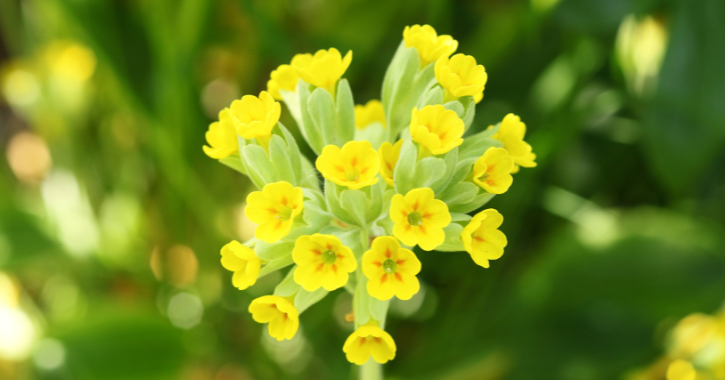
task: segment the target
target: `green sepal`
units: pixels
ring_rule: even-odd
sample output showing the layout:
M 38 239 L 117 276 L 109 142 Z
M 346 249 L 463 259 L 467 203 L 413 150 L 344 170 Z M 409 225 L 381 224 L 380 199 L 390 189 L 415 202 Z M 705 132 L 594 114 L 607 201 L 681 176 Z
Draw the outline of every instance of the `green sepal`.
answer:
M 378 322 L 380 328 L 384 329 L 386 317 L 388 310 L 391 299 L 383 301 L 370 296 L 369 299 L 369 308 L 370 316 Z
M 314 190 L 306 188 L 303 188 L 304 198 L 308 200 L 304 202 L 304 207 L 302 217 L 306 224 L 313 227 L 316 229 L 322 228 L 322 227 L 331 223 L 333 219 L 333 215 L 327 210 L 327 206 L 325 200 L 324 195 Z
M 299 166 L 297 171 L 292 167 L 291 156 L 288 152 L 288 147 L 283 138 L 277 135 L 272 135 L 269 144 L 269 161 L 274 171 L 275 175 L 274 177 L 275 181 L 285 181 L 297 187 L 296 173 L 299 173 Z
M 279 91 L 282 98 L 287 107 L 298 126 L 302 127 L 302 121 L 300 105 L 300 98 L 297 92 L 280 89 Z M 300 80 L 299 79 L 298 86 L 300 82 L 305 83 Z
M 218 160 L 221 163 L 245 175 L 248 175 L 245 167 L 239 155 L 235 153 L 235 154 L 228 156 Z
M 485 191 L 481 191 L 480 193 L 473 198 L 470 202 L 454 205 L 449 205 L 449 212 L 467 213 L 475 210 L 482 207 L 492 199 L 496 195 Z
M 325 180 L 325 194 L 330 211 L 333 215 L 343 222 L 363 228 L 365 228 L 379 217 L 383 210 L 382 199 L 382 184 L 378 183 L 358 190 L 349 189 L 335 184 L 329 180 Z
M 419 110 L 428 105 L 435 105 L 443 103 L 444 91 L 440 85 L 437 85 L 430 88 L 425 94 L 421 96 L 416 106 Z
M 291 168 L 294 174 L 295 179 L 294 186 L 303 186 L 304 177 L 303 176 L 304 171 L 303 170 L 302 161 L 304 158 L 301 153 L 294 137 L 281 122 L 278 122 L 277 127 L 281 134 L 280 135 L 286 143 Z
M 399 46 L 386 72 L 383 83 L 382 101 L 388 127 L 388 141 L 392 142 L 401 130 L 409 123 L 412 110 L 426 90 L 436 83 L 433 63 L 421 69 L 419 54 L 415 48 L 407 48 L 403 40 Z
M 355 129 L 354 101 L 352 92 L 348 82 L 346 79 L 340 79 L 337 85 L 336 104 L 336 129 L 338 136 L 337 143 L 343 144 L 354 139 Z
M 488 148 L 493 147 L 503 147 L 503 143 L 497 140 L 484 136 L 485 131 L 466 138 L 463 143 L 459 148 L 459 159 L 477 158 L 483 155 Z
M 245 165 L 249 172 L 249 176 L 258 188 L 262 188 L 267 184 L 277 182 L 276 178 L 277 176 L 276 171 L 270 162 L 270 159 L 266 151 L 261 146 L 254 144 L 247 144 L 241 152 L 242 159 L 245 161 Z M 258 184 L 259 181 L 262 184 Z
M 447 152 L 442 160 L 444 164 L 443 174 L 440 177 L 440 178 L 431 183 L 429 187 L 433 190 L 435 194 L 439 194 L 441 192 L 450 184 L 453 177 L 456 171 L 457 164 L 458 158 L 458 149 L 457 147 Z
M 285 277 L 275 288 L 273 294 L 277 296 L 284 297 L 289 297 L 294 295 L 301 290 L 301 286 L 294 281 L 294 273 L 297 267 L 296 265 L 290 269 Z
M 467 203 L 473 200 L 477 196 L 480 187 L 472 182 L 460 182 L 455 184 L 439 195 L 439 199 L 446 203 L 449 207 L 449 209 L 454 205 Z
M 461 224 L 453 222 L 443 229 L 445 234 L 445 238 L 444 243 L 437 247 L 436 248 L 437 251 L 449 252 L 453 252 L 464 251 L 465 249 L 461 240 L 460 237 L 464 227 Z
M 396 192 L 400 194 L 405 194 L 412 189 L 419 188 L 430 187 L 437 193 L 443 190 L 449 182 L 449 178 L 453 174 L 458 153 L 456 148 L 450 151 L 443 157 L 427 157 L 417 161 L 418 153 L 414 143 L 410 140 L 404 140 L 400 155 L 393 174 Z
M 289 256 L 283 256 L 269 262 L 262 267 L 258 276 L 260 278 L 281 269 L 286 267 L 294 263 L 292 256 L 288 255 Z
M 357 271 L 358 275 L 358 282 L 353 299 L 353 310 L 356 329 L 368 323 L 371 317 L 370 306 L 370 300 L 372 297 L 368 294 L 367 287 L 367 278 L 363 275 L 361 271 Z
M 302 287 L 300 287 L 294 299 L 294 305 L 300 314 L 311 306 L 323 299 L 330 292 L 321 287 L 311 292 L 307 291 Z
M 292 251 L 294 247 L 295 243 L 294 241 L 283 241 L 271 244 L 260 241 L 256 244 L 254 251 L 256 255 L 262 260 L 267 261 L 273 261 L 288 255 L 291 256 Z
M 336 107 L 335 102 L 331 95 L 326 89 L 320 88 L 316 88 L 309 96 L 307 104 L 307 111 L 313 124 L 313 127 L 321 134 L 323 146 L 333 144 L 339 146 L 341 142 L 337 132 Z
M 319 155 L 325 145 L 321 132 L 316 126 L 310 115 L 308 103 L 310 99 L 310 86 L 300 79 L 297 86 L 297 92 L 299 99 L 301 119 L 300 130 L 303 136 L 309 145 L 316 154 Z
M 340 197 L 338 193 L 338 185 L 327 179 L 326 178 L 324 183 L 325 187 L 325 191 L 324 192 L 329 209 L 329 210 L 336 218 L 345 223 L 355 225 L 357 221 L 343 209 L 340 203 Z
M 321 190 L 320 185 L 320 181 L 318 177 L 317 172 L 315 168 L 312 164 L 306 157 L 301 155 L 300 157 L 301 159 L 302 175 L 300 183 L 303 188 L 307 188 L 319 191 Z
M 368 141 L 372 144 L 373 149 L 378 150 L 382 143 L 387 141 L 387 129 L 379 122 L 375 122 L 368 125 L 363 129 L 359 129 L 355 128 L 354 137 L 355 141 Z

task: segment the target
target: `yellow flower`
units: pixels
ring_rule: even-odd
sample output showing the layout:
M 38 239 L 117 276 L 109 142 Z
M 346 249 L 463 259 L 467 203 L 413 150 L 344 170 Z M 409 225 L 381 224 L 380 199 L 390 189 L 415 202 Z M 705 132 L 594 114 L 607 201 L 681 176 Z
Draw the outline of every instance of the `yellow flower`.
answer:
M 394 358 L 397 350 L 395 343 L 391 336 L 379 327 L 371 325 L 366 325 L 359 328 L 349 336 L 344 345 L 343 350 L 346 354 L 347 360 L 354 364 L 361 365 L 365 364 L 369 359 L 371 355 L 376 362 L 383 364 Z
M 299 54 L 294 57 L 292 61 L 292 66 L 296 69 L 299 76 L 306 82 L 315 86 L 324 88 L 334 96 L 335 92 L 335 85 L 345 72 L 350 64 L 352 59 L 352 51 L 349 51 L 343 59 L 338 49 L 332 48 L 328 50 L 319 50 L 314 55 L 308 54 Z
M 483 65 L 477 65 L 476 61 L 474 57 L 462 54 L 457 54 L 449 58 L 443 57 L 438 60 L 435 65 L 435 73 L 437 81 L 444 87 L 445 91 L 444 102 L 454 100 L 464 96 L 473 96 L 476 103 L 480 102 L 483 97 L 484 88 L 487 81 L 487 74 Z
M 455 111 L 445 109 L 444 105 L 430 105 L 419 110 L 415 107 L 412 112 L 410 127 L 410 133 L 413 140 L 431 152 L 435 155 L 444 154 L 463 143 L 464 123 L 458 116 Z
M 268 331 L 269 335 L 280 341 L 293 338 L 299 327 L 299 313 L 292 302 L 282 297 L 272 295 L 260 297 L 252 301 L 248 309 L 255 321 L 259 323 L 268 323 Z
M 380 167 L 380 160 L 376 152 L 368 141 L 349 141 L 341 148 L 334 145 L 328 145 L 323 148 L 321 155 L 317 158 L 316 163 L 317 168 L 325 178 L 339 185 L 347 187 L 351 189 L 358 189 L 378 183 L 378 174 Z
M 237 241 L 232 241 L 221 248 L 221 263 L 224 268 L 234 273 L 232 280 L 233 285 L 241 290 L 243 290 L 255 284 L 261 268 L 261 261 L 255 254 L 253 249 L 243 245 Z
M 382 104 L 379 100 L 374 99 L 369 101 L 364 105 L 355 105 L 355 122 L 356 128 L 361 130 L 375 122 L 379 122 L 385 128 L 387 127 Z
M 379 149 L 379 155 L 382 162 L 380 170 L 381 175 L 386 182 L 391 186 L 394 186 L 393 173 L 399 157 L 402 146 L 403 140 L 398 140 L 393 146 L 388 142 L 384 142 Z
M 387 300 L 395 296 L 402 300 L 408 300 L 419 291 L 420 285 L 416 275 L 421 271 L 421 263 L 412 251 L 401 247 L 397 240 L 393 237 L 387 236 L 378 237 L 373 241 L 371 249 L 364 253 L 362 260 L 363 272 L 368 279 L 367 290 L 370 295 L 380 300 Z
M 395 224 L 393 230 L 394 236 L 407 246 L 419 245 L 422 249 L 429 251 L 434 249 L 445 241 L 443 228 L 449 225 L 451 220 L 447 205 L 443 202 L 434 198 L 434 192 L 429 188 L 419 188 L 410 191 L 404 196 L 398 193 L 391 199 L 390 216 Z
M 476 214 L 466 227 L 462 230 L 461 239 L 466 250 L 477 264 L 485 268 L 489 268 L 489 260 L 495 260 L 501 257 L 507 244 L 506 236 L 498 229 L 501 225 L 503 221 L 503 217 L 499 212 L 494 209 L 487 209 Z
M 231 109 L 236 130 L 239 135 L 245 139 L 257 138 L 267 142 L 271 134 L 280 117 L 281 107 L 268 92 L 262 91 L 259 97 L 248 95 L 243 96 L 241 100 L 236 100 L 232 102 Z
M 267 93 L 268 91 L 275 100 L 283 100 L 280 90 L 284 90 L 292 92 L 295 92 L 299 77 L 295 68 L 290 65 L 284 64 L 281 65 L 275 70 L 271 72 L 270 79 L 267 83 Z
M 447 57 L 457 50 L 458 42 L 449 35 L 442 35 L 438 36 L 434 28 L 429 25 L 414 25 L 412 26 L 406 26 L 403 33 L 403 37 L 407 48 L 414 47 L 418 52 L 421 62 L 421 67 L 424 67 L 442 57 Z
M 523 140 L 526 132 L 526 128 L 525 123 L 521 122 L 520 117 L 513 114 L 507 114 L 501 123 L 498 132 L 491 137 L 502 142 L 504 147 L 515 162 L 515 166 L 512 173 L 518 172 L 519 166 L 528 167 L 533 167 L 537 166 L 535 160 L 536 156 L 532 151 L 532 147 Z M 491 125 L 489 129 L 493 127 Z
M 488 192 L 495 194 L 502 194 L 506 192 L 513 182 L 513 178 L 510 174 L 514 166 L 514 162 L 512 158 L 505 149 L 490 147 L 486 151 L 482 156 L 478 158 L 473 167 L 473 181 Z
M 295 187 L 284 181 L 268 184 L 260 191 L 256 191 L 249 194 L 247 198 L 247 206 L 245 209 L 246 216 L 253 222 L 259 224 L 255 231 L 255 237 L 270 244 L 278 241 L 289 233 L 295 217 L 301 213 L 303 209 L 303 192 L 301 188 Z
M 204 152 L 210 157 L 216 159 L 224 158 L 238 152 L 238 143 L 235 129 L 229 109 L 226 108 L 219 112 L 219 121 L 212 123 L 206 133 L 206 139 L 210 146 L 203 146 Z
M 292 253 L 294 261 L 298 266 L 294 274 L 294 280 L 307 291 L 313 291 L 322 287 L 326 290 L 332 291 L 345 285 L 348 281 L 349 277 L 348 273 L 354 272 L 358 265 L 351 249 L 343 245 L 339 239 L 333 235 L 315 234 L 302 236 L 297 239 Z

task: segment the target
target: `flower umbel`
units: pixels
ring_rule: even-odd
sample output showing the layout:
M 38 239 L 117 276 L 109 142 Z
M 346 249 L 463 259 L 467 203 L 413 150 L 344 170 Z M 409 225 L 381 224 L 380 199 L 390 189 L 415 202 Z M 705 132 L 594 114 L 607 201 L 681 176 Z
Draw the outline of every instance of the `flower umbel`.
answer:
M 494 209 L 487 209 L 476 214 L 466 227 L 462 230 L 461 239 L 466 250 L 477 264 L 485 268 L 489 268 L 489 260 L 495 260 L 501 257 L 504 252 L 504 248 L 507 244 L 506 236 L 498 229 L 503 222 L 503 217 L 499 212 Z
M 403 37 L 407 48 L 414 47 L 418 52 L 421 62 L 421 68 L 426 66 L 442 57 L 447 57 L 457 50 L 458 42 L 449 35 L 437 35 L 435 29 L 429 25 L 414 25 L 412 26 L 406 26 L 403 33 Z
M 219 112 L 219 121 L 211 123 L 205 136 L 207 141 L 210 146 L 203 146 L 204 152 L 210 157 L 216 159 L 224 158 L 239 152 L 236 132 L 231 116 L 229 108 L 226 108 Z
M 344 58 L 343 58 L 338 50 L 333 47 L 328 50 L 318 50 L 314 55 L 308 54 L 299 54 L 294 57 L 292 61 L 292 66 L 296 69 L 298 74 L 304 81 L 317 87 L 322 87 L 332 94 L 334 99 L 335 91 L 335 87 L 338 81 L 346 71 L 352 60 L 352 51 L 348 51 Z
M 388 142 L 384 142 L 379 149 L 379 154 L 381 161 L 380 173 L 382 177 L 389 185 L 394 187 L 394 181 L 393 176 L 395 167 L 399 158 L 403 140 L 399 140 L 393 145 Z
M 477 65 L 475 57 L 462 54 L 457 54 L 450 58 L 443 57 L 438 60 L 435 65 L 435 73 L 437 81 L 442 85 L 445 90 L 444 102 L 455 100 L 463 96 L 473 96 L 476 103 L 480 102 L 483 97 L 483 92 L 488 78 L 485 69 L 482 65 Z
M 316 167 L 325 178 L 341 186 L 345 186 L 351 189 L 358 189 L 378 183 L 377 175 L 380 169 L 380 160 L 376 152 L 368 141 L 349 141 L 341 148 L 334 145 L 329 145 L 324 147 L 321 154 L 316 161 Z
M 380 123 L 385 128 L 387 127 L 382 104 L 379 100 L 373 99 L 362 105 L 355 105 L 355 127 L 361 130 L 364 129 L 369 125 L 376 122 Z
M 376 362 L 383 364 L 394 358 L 397 350 L 395 343 L 391 336 L 379 327 L 371 325 L 366 325 L 360 327 L 348 337 L 342 349 L 346 354 L 347 359 L 352 363 L 359 365 L 364 365 L 369 359 L 371 355 Z
M 234 273 L 232 280 L 233 285 L 239 289 L 243 290 L 255 284 L 259 274 L 262 262 L 256 255 L 253 249 L 243 245 L 237 241 L 233 241 L 221 248 L 221 263 L 224 268 Z
M 270 75 L 270 79 L 267 83 L 267 91 L 275 100 L 283 100 L 280 90 L 284 90 L 292 92 L 295 92 L 299 77 L 295 68 L 290 65 L 284 64 L 279 66 L 276 70 L 272 71 Z
M 363 272 L 368 279 L 367 290 L 370 295 L 381 300 L 387 300 L 395 296 L 402 300 L 408 300 L 419 291 L 420 285 L 416 275 L 421 271 L 421 263 L 412 251 L 401 247 L 399 243 L 395 238 L 388 236 L 377 237 L 373 242 L 371 249 L 364 253 L 362 260 Z
M 418 245 L 424 250 L 429 251 L 434 249 L 445 241 L 445 235 L 442 229 L 451 223 L 451 217 L 447 205 L 443 202 L 434 198 L 434 192 L 429 188 L 418 188 L 410 191 L 404 196 L 400 194 L 394 195 L 391 201 L 390 212 L 390 217 L 395 224 L 393 230 L 393 235 L 404 244 L 412 247 Z
M 502 194 L 506 192 L 512 184 L 513 178 L 510 174 L 514 166 L 514 161 L 505 149 L 491 147 L 480 157 L 476 161 L 473 168 L 473 181 L 489 193 L 498 194 Z
M 507 114 L 504 118 L 497 133 L 491 137 L 497 140 L 501 141 L 511 157 L 513 157 L 515 164 L 512 174 L 519 171 L 519 166 L 528 167 L 536 167 L 536 155 L 532 152 L 532 148 L 524 139 L 526 128 L 525 124 L 521 122 L 520 117 L 513 114 Z M 493 127 L 491 125 L 489 129 Z
M 442 105 L 428 106 L 419 110 L 415 107 L 412 112 L 410 127 L 410 132 L 412 139 L 435 155 L 444 154 L 463 143 L 462 136 L 465 130 L 463 121 L 458 116 L 455 111 L 448 110 Z
M 281 107 L 268 92 L 262 91 L 259 97 L 248 95 L 243 96 L 241 100 L 236 100 L 232 103 L 231 108 L 235 127 L 238 134 L 245 139 L 259 138 L 263 141 L 267 141 L 279 119 L 281 112 Z
M 322 287 L 326 290 L 332 291 L 345 285 L 348 281 L 349 277 L 348 273 L 354 272 L 358 266 L 351 249 L 343 245 L 339 239 L 333 235 L 315 234 L 302 236 L 297 239 L 292 253 L 294 261 L 298 266 L 294 274 L 294 280 L 307 291 L 313 291 Z
M 255 321 L 259 323 L 268 323 L 268 334 L 279 341 L 292 339 L 296 333 L 299 327 L 299 312 L 290 301 L 282 297 L 272 295 L 260 297 L 252 301 L 248 309 Z
M 256 191 L 249 194 L 247 198 L 247 206 L 245 209 L 246 216 L 253 222 L 259 224 L 255 231 L 255 237 L 270 244 L 278 241 L 289 233 L 296 216 L 302 212 L 303 208 L 303 192 L 301 188 L 295 187 L 285 181 L 272 183 L 265 186 L 262 191 Z

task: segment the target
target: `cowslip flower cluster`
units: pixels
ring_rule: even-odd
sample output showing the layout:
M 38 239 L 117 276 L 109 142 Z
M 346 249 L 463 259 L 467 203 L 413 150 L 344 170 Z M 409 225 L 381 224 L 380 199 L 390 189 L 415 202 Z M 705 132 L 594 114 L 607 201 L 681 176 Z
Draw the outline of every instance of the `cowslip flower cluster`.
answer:
M 248 307 L 254 321 L 268 324 L 268 334 L 279 340 L 291 339 L 299 329 L 300 314 L 333 291 L 349 291 L 353 296 L 354 331 L 341 346 L 349 362 L 364 366 L 377 366 L 396 357 L 396 343 L 385 327 L 388 304 L 393 297 L 407 301 L 420 291 L 419 274 L 424 267 L 415 253 L 415 246 L 424 251 L 467 252 L 473 262 L 485 268 L 502 256 L 508 240 L 501 230 L 503 215 L 491 208 L 480 211 L 495 195 L 507 192 L 519 168 L 537 166 L 531 146 L 525 141 L 525 126 L 518 116 L 507 114 L 500 123 L 464 138 L 474 119 L 475 106 L 483 97 L 487 74 L 473 57 L 455 53 L 458 43 L 450 36 L 437 34 L 430 25 L 405 27 L 403 39 L 385 75 L 381 99 L 355 105 L 350 87 L 343 75 L 353 60 L 351 51 L 344 55 L 334 48 L 310 54 L 299 54 L 272 72 L 265 91 L 236 100 L 209 126 L 205 154 L 248 176 L 258 189 L 248 195 L 245 213 L 257 225 L 253 239 L 244 243 L 233 241 L 221 248 L 221 265 L 232 273 L 232 284 L 242 290 L 254 285 L 258 278 L 281 269 L 288 272 L 272 294 L 255 299 Z M 306 142 L 317 156 L 313 161 L 300 153 L 298 143 L 280 121 L 280 101 L 284 102 Z

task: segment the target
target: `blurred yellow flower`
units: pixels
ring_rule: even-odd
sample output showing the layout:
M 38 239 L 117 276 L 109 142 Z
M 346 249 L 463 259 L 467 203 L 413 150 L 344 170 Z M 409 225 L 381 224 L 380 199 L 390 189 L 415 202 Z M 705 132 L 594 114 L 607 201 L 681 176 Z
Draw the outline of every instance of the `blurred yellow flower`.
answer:
M 381 176 L 389 185 L 394 187 L 394 181 L 393 176 L 395 167 L 399 158 L 400 153 L 402 146 L 403 140 L 398 140 L 393 146 L 388 142 L 384 142 L 379 149 L 379 155 L 382 162 L 380 169 Z
M 358 265 L 351 249 L 343 245 L 339 239 L 333 235 L 315 234 L 302 236 L 297 239 L 292 253 L 294 261 L 297 265 L 293 279 L 307 291 L 313 291 L 322 287 L 326 290 L 332 291 L 344 286 L 348 281 L 349 277 L 348 273 L 354 272 Z
M 390 212 L 390 217 L 395 224 L 393 230 L 394 236 L 407 246 L 419 245 L 424 250 L 429 251 L 434 249 L 445 241 L 445 236 L 443 229 L 451 223 L 451 218 L 447 204 L 434 198 L 434 192 L 429 188 L 418 188 L 410 191 L 404 196 L 400 194 L 394 195 L 391 201 Z
M 510 174 L 514 167 L 514 162 L 512 158 L 505 149 L 492 147 L 487 149 L 483 156 L 478 158 L 473 167 L 473 181 L 489 193 L 498 194 L 502 194 L 506 192 L 512 184 L 513 178 Z
M 241 100 L 235 100 L 231 105 L 231 110 L 236 131 L 240 136 L 248 140 L 254 138 L 260 139 L 260 144 L 266 147 L 268 141 L 272 132 L 280 117 L 281 111 L 281 107 L 268 92 L 262 91 L 259 97 L 248 95 L 243 96 Z
M 299 313 L 292 302 L 282 297 L 272 295 L 260 297 L 252 301 L 248 309 L 255 321 L 259 323 L 268 323 L 268 334 L 279 341 L 292 339 L 296 333 L 299 327 Z
M 221 263 L 224 268 L 234 273 L 232 280 L 233 285 L 239 289 L 243 290 L 255 284 L 261 268 L 261 261 L 255 254 L 253 249 L 243 245 L 237 241 L 232 241 L 221 248 Z
M 515 166 L 511 173 L 515 173 L 519 171 L 519 166 L 528 167 L 534 167 L 537 165 L 535 161 L 536 156 L 532 151 L 532 147 L 524 141 L 526 131 L 526 127 L 519 117 L 513 114 L 507 114 L 503 120 L 497 133 L 491 137 L 503 143 L 505 148 L 514 160 Z M 489 129 L 494 127 L 489 125 Z
M 316 167 L 325 178 L 341 186 L 345 186 L 351 189 L 358 189 L 378 183 L 378 174 L 380 167 L 380 160 L 377 153 L 372 147 L 371 143 L 367 141 L 349 141 L 341 148 L 334 145 L 328 145 L 324 147 L 321 154 L 316 161 Z
M 362 271 L 368 279 L 367 290 L 370 295 L 380 300 L 387 300 L 395 296 L 402 300 L 408 300 L 419 291 L 420 285 L 416 275 L 421 271 L 421 263 L 412 251 L 401 247 L 399 243 L 393 236 L 381 236 L 374 240 L 370 249 L 362 256 Z
M 369 359 L 371 355 L 376 362 L 383 364 L 394 358 L 397 350 L 395 343 L 391 336 L 379 327 L 371 325 L 366 325 L 359 328 L 349 336 L 344 345 L 343 350 L 346 354 L 347 359 L 352 363 L 359 365 L 364 365 Z
M 373 99 L 362 105 L 355 105 L 355 122 L 356 128 L 361 130 L 374 122 L 378 122 L 385 128 L 387 128 L 382 104 L 379 100 Z
M 273 70 L 270 75 L 270 79 L 267 83 L 267 93 L 268 91 L 275 100 L 283 100 L 280 90 L 284 90 L 292 92 L 295 92 L 299 77 L 295 68 L 290 65 L 284 64 L 279 66 L 276 70 Z
M 697 377 L 697 372 L 689 361 L 678 359 L 672 362 L 668 367 L 667 372 L 667 380 L 695 380 Z
M 455 111 L 448 110 L 442 105 L 430 105 L 419 110 L 415 107 L 412 112 L 411 121 L 409 130 L 413 140 L 435 155 L 444 154 L 463 143 L 462 136 L 465 130 L 463 121 L 458 116 Z
M 268 184 L 260 191 L 256 191 L 249 194 L 246 200 L 247 204 L 245 211 L 247 218 L 253 222 L 259 224 L 255 231 L 255 237 L 270 244 L 278 241 L 289 233 L 295 217 L 301 213 L 303 209 L 303 192 L 301 188 L 293 186 L 287 182 L 281 181 L 274 183 Z
M 292 66 L 296 69 L 298 74 L 304 81 L 317 87 L 321 87 L 327 90 L 334 97 L 336 84 L 345 72 L 350 64 L 352 59 L 352 51 L 348 51 L 344 59 L 336 48 L 331 48 L 328 50 L 319 50 L 313 55 L 309 54 L 299 54 L 294 57 L 292 61 Z
M 219 120 L 210 124 L 209 129 L 206 133 L 206 140 L 210 146 L 203 146 L 204 151 L 210 158 L 219 159 L 227 157 L 238 152 L 238 146 L 237 135 L 229 108 L 226 108 L 219 112 Z
M 421 68 L 426 66 L 442 57 L 447 57 L 457 50 L 458 42 L 449 35 L 442 35 L 438 36 L 434 28 L 429 25 L 414 25 L 412 26 L 406 26 L 403 33 L 403 37 L 407 48 L 414 47 L 418 52 L 421 62 Z
M 435 75 L 438 82 L 442 85 L 445 90 L 444 102 L 455 100 L 463 96 L 473 96 L 476 103 L 480 102 L 483 97 L 483 93 L 487 79 L 487 74 L 483 65 L 478 65 L 474 57 L 462 54 L 457 54 L 449 58 L 443 57 L 438 60 L 435 65 Z
M 501 257 L 504 252 L 504 248 L 507 244 L 506 236 L 498 229 L 503 222 L 503 217 L 496 209 L 487 209 L 476 214 L 462 232 L 461 239 L 466 250 L 477 264 L 485 268 L 489 268 L 489 260 L 495 260 Z

